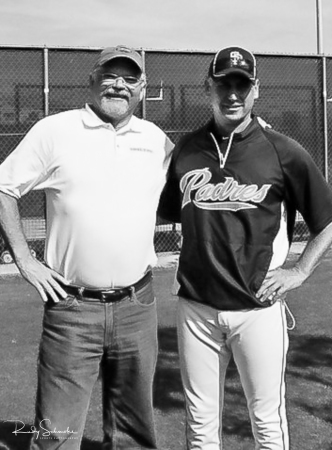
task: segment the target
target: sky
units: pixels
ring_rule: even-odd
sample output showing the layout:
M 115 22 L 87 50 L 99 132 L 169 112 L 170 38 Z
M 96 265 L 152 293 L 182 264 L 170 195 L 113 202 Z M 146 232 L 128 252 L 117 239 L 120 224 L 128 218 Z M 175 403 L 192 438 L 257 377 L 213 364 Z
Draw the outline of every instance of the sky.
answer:
M 85 47 L 100 48 L 121 44 L 139 48 L 162 50 L 183 50 L 214 51 L 226 46 L 239 45 L 258 53 L 317 54 L 316 0 L 0 0 L 0 45 L 63 47 Z M 321 5 L 322 27 L 322 53 L 332 56 L 332 0 L 319 0 Z

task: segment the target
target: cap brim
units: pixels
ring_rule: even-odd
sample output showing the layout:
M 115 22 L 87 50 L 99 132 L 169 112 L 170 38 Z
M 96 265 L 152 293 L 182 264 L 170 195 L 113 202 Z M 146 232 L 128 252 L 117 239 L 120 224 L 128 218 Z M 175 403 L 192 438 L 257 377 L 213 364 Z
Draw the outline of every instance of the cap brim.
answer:
M 255 77 L 250 75 L 248 72 L 241 69 L 235 68 L 231 68 L 223 70 L 221 73 L 219 73 L 214 75 L 213 78 L 214 78 L 218 79 L 226 76 L 232 74 L 237 74 L 245 77 L 251 80 L 251 81 L 255 80 Z
M 122 55 L 114 55 L 106 56 L 103 58 L 101 58 L 98 60 L 96 65 L 101 66 L 105 65 L 107 63 L 115 59 L 128 59 L 134 63 L 139 69 L 142 73 L 143 71 L 143 70 L 140 64 L 138 63 L 136 59 L 128 55 L 124 55 L 120 54 Z

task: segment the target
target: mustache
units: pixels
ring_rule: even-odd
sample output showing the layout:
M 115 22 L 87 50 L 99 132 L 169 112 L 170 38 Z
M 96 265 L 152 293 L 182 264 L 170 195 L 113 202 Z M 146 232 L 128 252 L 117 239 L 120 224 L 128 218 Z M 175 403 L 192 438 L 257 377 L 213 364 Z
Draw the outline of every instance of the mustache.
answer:
M 116 92 L 107 90 L 107 91 L 102 92 L 102 96 L 104 97 L 111 98 L 120 98 L 128 100 L 130 97 L 130 95 L 126 92 Z

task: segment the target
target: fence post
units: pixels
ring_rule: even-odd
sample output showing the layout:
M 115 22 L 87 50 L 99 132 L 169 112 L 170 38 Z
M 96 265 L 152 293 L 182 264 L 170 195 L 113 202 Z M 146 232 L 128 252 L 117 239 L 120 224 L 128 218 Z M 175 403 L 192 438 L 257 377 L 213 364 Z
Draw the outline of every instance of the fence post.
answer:
M 322 58 L 322 84 L 323 90 L 322 94 L 323 100 L 323 121 L 324 143 L 324 172 L 325 178 L 328 183 L 329 179 L 329 171 L 328 148 L 328 121 L 327 98 L 327 79 L 326 62 L 326 58 L 324 55 Z
M 44 60 L 44 115 L 47 116 L 49 115 L 49 68 L 48 53 L 48 49 L 44 48 L 43 52 Z
M 323 113 L 323 124 L 324 146 L 324 173 L 327 183 L 329 179 L 328 154 L 328 128 L 327 105 L 327 81 L 326 62 L 326 58 L 323 52 L 323 30 L 322 13 L 322 9 L 321 0 L 316 0 L 316 18 L 317 40 L 317 52 L 319 56 L 322 56 L 322 81 Z
M 145 90 L 145 94 L 142 100 L 142 118 L 145 119 L 146 119 L 146 92 Z M 144 73 L 146 73 L 146 69 L 145 65 L 146 63 L 145 56 L 145 50 L 143 49 L 141 49 L 141 53 L 143 64 Z

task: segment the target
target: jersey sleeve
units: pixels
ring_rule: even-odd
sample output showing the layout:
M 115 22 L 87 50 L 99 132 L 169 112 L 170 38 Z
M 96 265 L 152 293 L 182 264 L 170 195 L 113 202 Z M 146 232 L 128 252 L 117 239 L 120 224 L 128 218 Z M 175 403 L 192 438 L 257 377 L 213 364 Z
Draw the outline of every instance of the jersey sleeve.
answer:
M 179 223 L 181 220 L 181 193 L 179 187 L 179 182 L 176 176 L 175 165 L 177 151 L 177 147 L 175 147 L 170 163 L 167 174 L 167 178 L 165 186 L 161 195 L 158 211 L 158 215 L 162 218 L 169 221 Z
M 33 189 L 43 189 L 42 183 L 46 179 L 49 156 L 49 148 L 46 137 L 40 131 L 40 125 L 38 124 L 33 127 L 9 156 L 4 161 L 0 166 L 0 191 L 1 191 L 18 199 Z
M 287 145 L 280 152 L 281 162 L 285 178 L 286 196 L 286 200 L 291 209 L 299 211 L 303 217 L 311 233 L 317 234 L 332 222 L 332 191 L 320 171 L 307 151 L 295 141 L 288 139 Z

